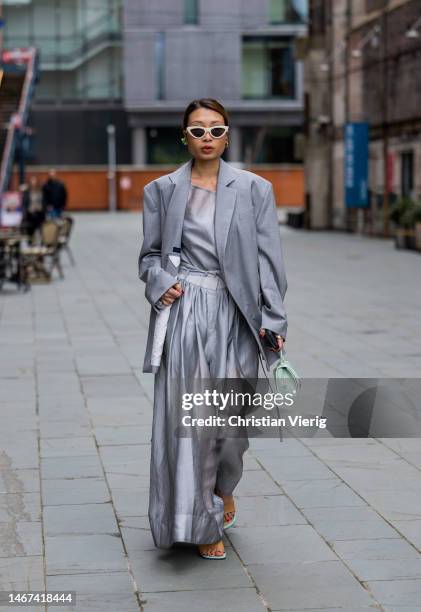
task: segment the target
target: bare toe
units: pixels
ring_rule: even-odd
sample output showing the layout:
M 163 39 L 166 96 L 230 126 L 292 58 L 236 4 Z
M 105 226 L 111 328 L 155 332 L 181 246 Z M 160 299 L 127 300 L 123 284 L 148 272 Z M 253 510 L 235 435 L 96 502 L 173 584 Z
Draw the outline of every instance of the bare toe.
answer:
M 225 551 L 224 549 L 224 545 L 222 540 L 220 540 L 220 541 L 213 544 L 200 545 L 198 546 L 200 554 L 204 554 L 210 556 L 223 556 Z

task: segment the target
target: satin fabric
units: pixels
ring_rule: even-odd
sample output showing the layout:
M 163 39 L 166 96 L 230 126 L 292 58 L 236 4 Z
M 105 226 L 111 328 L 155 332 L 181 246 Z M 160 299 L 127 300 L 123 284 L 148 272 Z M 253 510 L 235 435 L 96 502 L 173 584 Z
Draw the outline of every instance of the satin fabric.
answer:
M 191 184 L 183 224 L 181 262 L 201 269 L 210 270 L 215 270 L 219 269 L 219 261 L 216 250 L 215 235 L 215 192 Z

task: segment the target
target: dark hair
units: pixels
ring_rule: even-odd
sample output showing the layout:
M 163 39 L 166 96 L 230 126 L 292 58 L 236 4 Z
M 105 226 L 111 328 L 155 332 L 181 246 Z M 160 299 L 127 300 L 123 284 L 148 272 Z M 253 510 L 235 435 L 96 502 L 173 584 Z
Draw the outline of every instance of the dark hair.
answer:
M 219 113 L 223 116 L 225 125 L 228 125 L 228 114 L 224 107 L 217 100 L 209 98 L 203 98 L 191 101 L 185 110 L 183 120 L 183 130 L 185 130 L 188 124 L 189 115 L 195 110 L 199 108 L 207 108 L 215 111 Z

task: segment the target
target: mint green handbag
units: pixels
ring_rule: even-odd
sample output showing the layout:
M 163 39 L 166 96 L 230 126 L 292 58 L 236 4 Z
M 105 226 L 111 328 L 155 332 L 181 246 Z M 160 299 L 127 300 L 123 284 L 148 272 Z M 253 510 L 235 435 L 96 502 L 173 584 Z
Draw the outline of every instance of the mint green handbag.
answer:
M 296 393 L 301 387 L 301 381 L 297 372 L 285 355 L 285 349 L 283 348 L 280 353 L 280 357 L 273 370 L 273 375 L 277 392 L 285 394 L 286 392 L 291 393 Z

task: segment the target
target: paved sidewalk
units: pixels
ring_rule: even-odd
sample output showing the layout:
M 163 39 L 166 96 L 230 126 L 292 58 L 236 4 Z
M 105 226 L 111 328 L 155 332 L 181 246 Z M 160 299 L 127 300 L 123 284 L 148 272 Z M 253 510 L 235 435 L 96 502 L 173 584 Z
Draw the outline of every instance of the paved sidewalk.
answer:
M 77 266 L 71 268 L 64 255 L 65 279 L 20 295 L 8 284 L 0 298 L 0 590 L 77 590 L 77 606 L 56 609 L 83 612 L 164 612 L 225 610 L 235 612 L 322 610 L 350 612 L 374 609 L 390 612 L 421 611 L 421 439 L 304 439 L 298 440 L 252 439 L 243 478 L 237 490 L 238 522 L 226 535 L 227 561 L 213 563 L 201 559 L 189 548 L 167 551 L 154 548 L 147 518 L 153 375 L 141 373 L 149 310 L 136 270 L 141 238 L 140 214 L 77 214 L 73 246 Z M 289 320 L 287 354 L 303 377 L 421 376 L 421 258 L 417 253 L 394 250 L 393 242 L 329 232 L 307 233 L 281 227 L 289 286 L 286 303 Z M 31 605 L 24 610 L 45 610 Z

